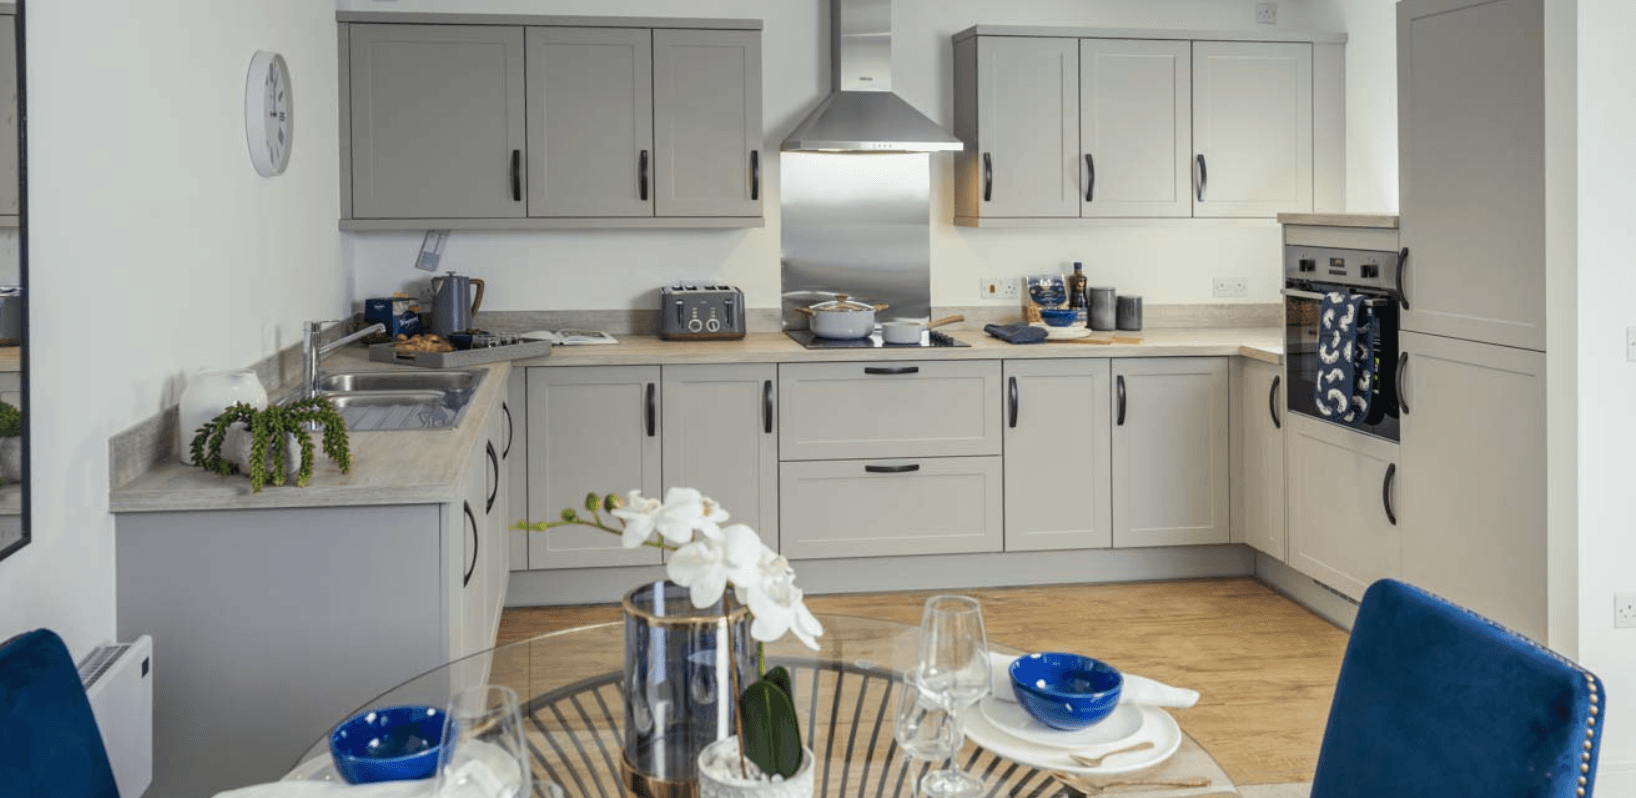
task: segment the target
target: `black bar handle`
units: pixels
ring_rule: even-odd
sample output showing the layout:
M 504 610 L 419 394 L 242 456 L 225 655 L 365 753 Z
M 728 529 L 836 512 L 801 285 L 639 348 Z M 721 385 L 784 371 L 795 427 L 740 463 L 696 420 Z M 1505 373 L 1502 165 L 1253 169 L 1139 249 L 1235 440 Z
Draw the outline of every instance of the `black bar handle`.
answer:
M 1094 189 L 1096 178 L 1093 156 L 1089 152 L 1084 155 L 1088 176 L 1088 181 L 1085 196 L 1085 201 L 1089 202 L 1093 201 Z
M 759 151 L 753 149 L 750 153 L 750 167 L 751 175 L 750 198 L 752 201 L 759 200 L 759 188 L 761 180 L 761 173 L 759 161 Z
M 983 162 L 984 185 L 983 192 L 983 201 L 987 202 L 992 200 L 992 192 L 993 174 L 991 153 L 985 151 L 982 156 Z
M 480 537 L 478 531 L 478 526 L 475 515 L 469 502 L 463 502 L 465 516 L 470 526 L 473 544 L 472 549 L 473 555 L 471 564 L 465 571 L 462 582 L 462 588 L 468 585 L 475 571 L 479 558 Z
M 507 434 L 505 445 L 501 454 L 502 459 L 508 459 L 510 450 L 513 444 L 515 427 L 513 417 L 508 405 L 506 402 L 502 402 L 502 408 L 506 421 Z
M 1409 249 L 1405 247 L 1401 249 L 1396 275 L 1396 288 L 1399 301 L 1403 310 L 1410 310 L 1410 304 L 1406 292 L 1404 277 L 1406 265 L 1409 258 Z
M 1268 397 L 1269 411 L 1273 423 L 1276 429 L 1281 429 L 1281 420 L 1277 411 L 1277 398 L 1282 375 L 1275 375 Z
M 1397 522 L 1392 501 L 1392 489 L 1394 485 L 1396 467 L 1395 463 L 1390 463 L 1385 473 L 1382 489 L 1382 495 L 1383 507 L 1390 523 L 1395 526 Z
M 492 442 L 486 442 L 486 452 L 494 478 L 493 485 L 485 501 L 485 515 L 489 514 L 492 510 L 498 495 L 500 474 L 499 457 Z
M 1123 426 L 1125 422 L 1127 402 L 1126 388 L 1124 375 L 1119 375 L 1116 380 L 1117 394 L 1117 417 L 1116 426 Z
M 1019 391 L 1017 378 L 1013 375 L 1009 380 L 1008 393 L 1009 391 L 1009 427 L 1014 428 L 1017 426 L 1019 410 Z
M 1409 414 L 1409 409 L 1406 399 L 1404 376 L 1409 356 L 1408 351 L 1400 352 L 1395 379 L 1397 396 L 1399 409 L 1402 414 Z
M 773 384 L 771 380 L 765 380 L 763 388 L 763 422 L 764 432 L 768 434 L 773 432 L 774 399 L 773 388 Z
M 1207 166 L 1205 156 L 1201 153 L 1196 156 L 1196 161 L 1199 177 L 1196 192 L 1197 201 L 1201 202 L 1205 201 L 1205 197 L 1207 182 Z
M 889 466 L 875 465 L 865 465 L 865 471 L 871 473 L 906 473 L 919 471 L 920 464 L 908 464 L 906 465 Z
M 510 172 L 512 196 L 514 201 L 522 201 L 521 153 L 520 149 L 513 149 L 511 153 L 510 166 Z
M 657 413 L 656 398 L 656 383 L 647 383 L 645 398 L 645 417 L 646 435 L 653 438 L 656 434 Z
M 649 191 L 649 154 L 648 150 L 641 150 L 639 157 L 639 183 L 640 199 L 647 202 Z
M 901 375 L 918 373 L 919 366 L 909 366 L 907 367 L 865 367 L 864 373 L 871 375 Z

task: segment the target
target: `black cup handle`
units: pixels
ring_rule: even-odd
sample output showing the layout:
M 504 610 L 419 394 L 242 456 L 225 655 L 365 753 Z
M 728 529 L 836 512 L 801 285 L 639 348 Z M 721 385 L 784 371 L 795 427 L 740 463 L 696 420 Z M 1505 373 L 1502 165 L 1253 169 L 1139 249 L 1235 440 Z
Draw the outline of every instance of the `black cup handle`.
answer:
M 1392 489 L 1394 485 L 1396 467 L 1395 463 L 1390 463 L 1385 473 L 1382 488 L 1382 498 L 1384 510 L 1390 523 L 1395 526 L 1397 522 L 1392 501 Z
M 471 564 L 465 571 L 462 582 L 462 588 L 468 585 L 475 571 L 479 558 L 480 536 L 478 532 L 478 526 L 475 515 L 469 502 L 463 502 L 465 516 L 470 526 L 473 544 L 472 549 L 473 555 Z
M 888 474 L 917 472 L 920 468 L 920 464 L 908 464 L 906 465 L 891 466 L 871 465 L 865 465 L 865 471 L 871 473 L 886 473 Z
M 1019 392 L 1018 383 L 1016 377 L 1012 375 L 1009 379 L 1008 391 L 1009 395 L 1009 427 L 1014 428 L 1017 426 L 1019 410 Z
M 1207 183 L 1207 168 L 1205 156 L 1201 153 L 1196 156 L 1196 162 L 1199 174 L 1199 179 L 1196 193 L 1197 201 L 1204 203 Z
M 1123 426 L 1125 422 L 1127 402 L 1125 379 L 1123 375 L 1119 375 L 1116 380 L 1117 394 L 1117 417 L 1116 426 Z
M 646 435 L 653 438 L 656 434 L 657 414 L 656 391 L 656 383 L 647 383 L 645 394 L 645 421 Z
M 506 402 L 502 402 L 502 408 L 506 421 L 507 436 L 505 445 L 501 454 L 501 459 L 507 459 L 514 440 L 515 425 L 513 416 Z
M 1399 409 L 1402 414 L 1408 414 L 1410 409 L 1406 402 L 1406 398 L 1404 377 L 1409 356 L 1408 351 L 1402 351 L 1399 356 L 1395 378 L 1398 403 Z
M 1404 277 L 1407 262 L 1409 258 L 1409 248 L 1402 248 L 1400 254 L 1396 275 L 1396 286 L 1398 298 L 1403 310 L 1410 310 L 1410 304 L 1406 292 Z
M 510 166 L 511 189 L 514 201 L 522 201 L 521 153 L 520 149 L 513 149 L 511 153 Z
M 1086 153 L 1084 157 L 1087 169 L 1088 179 L 1084 201 L 1089 202 L 1093 201 L 1094 189 L 1096 178 L 1096 173 L 1092 154 Z
M 1269 410 L 1275 429 L 1281 429 L 1281 420 L 1277 411 L 1277 398 L 1281 380 L 1281 375 L 1275 375 L 1270 388 L 1268 400 Z
M 759 190 L 761 179 L 761 173 L 759 161 L 759 151 L 753 150 L 750 153 L 751 187 L 750 198 L 753 201 L 759 200 Z
M 985 151 L 982 156 L 984 180 L 983 199 L 986 202 L 992 200 L 992 193 L 993 173 L 991 153 Z
M 765 380 L 763 388 L 763 421 L 764 433 L 769 434 L 773 432 L 774 402 L 773 384 L 771 380 Z
M 649 152 L 641 149 L 639 157 L 639 184 L 640 200 L 647 201 L 649 192 Z
M 492 510 L 498 495 L 500 475 L 499 457 L 492 442 L 486 442 L 486 454 L 494 477 L 493 486 L 485 500 L 485 515 L 489 514 Z

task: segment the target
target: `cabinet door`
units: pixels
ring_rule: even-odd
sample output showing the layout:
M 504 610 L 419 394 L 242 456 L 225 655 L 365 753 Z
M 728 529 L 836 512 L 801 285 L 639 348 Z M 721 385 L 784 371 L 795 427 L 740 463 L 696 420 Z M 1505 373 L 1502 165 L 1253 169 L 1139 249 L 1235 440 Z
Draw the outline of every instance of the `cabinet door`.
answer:
M 528 368 L 528 502 L 532 521 L 554 520 L 564 508 L 582 509 L 587 493 L 624 495 L 637 487 L 648 497 L 662 498 L 660 471 L 660 368 L 656 366 L 626 367 Z M 658 548 L 622 549 L 619 536 L 590 528 L 570 526 L 529 534 L 529 567 L 536 570 L 590 566 L 656 564 L 662 560 Z
M 652 31 L 635 29 L 532 27 L 527 29 L 528 215 L 550 217 L 625 216 L 652 216 L 654 191 Z
M 19 123 L 18 102 L 16 17 L 12 16 L 0 16 L 0 104 L 0 151 L 0 216 L 17 216 L 19 212 Z
M 1110 368 L 1107 359 L 1068 359 L 1060 360 L 1017 360 L 1005 362 L 1005 548 L 1009 551 L 1107 547 L 1112 545 L 1110 415 Z
M 1229 462 L 1229 364 L 1227 358 L 1168 357 L 1164 358 L 1118 358 L 1112 363 L 1114 428 L 1112 434 L 1113 542 L 1116 547 L 1225 543 L 1229 540 L 1228 466 Z
M 1402 478 L 1398 483 L 1404 524 L 1402 578 L 1444 596 L 1535 639 L 1544 641 L 1547 629 L 1547 602 L 1545 354 L 1537 352 L 1404 332 L 1399 345 L 1407 356 L 1402 374 Z
M 1404 2 L 1398 6 L 1398 86 L 1401 216 L 1400 242 L 1411 253 L 1404 274 L 1406 306 L 1401 319 L 1402 329 L 1543 351 L 1545 347 L 1545 145 L 1543 8 L 1540 0 L 1499 0 L 1451 10 L 1451 3 Z
M 892 361 L 888 362 L 810 363 L 781 365 L 779 372 L 781 404 L 780 457 L 784 460 L 807 460 L 978 455 L 995 455 L 1001 453 L 1000 368 L 999 361 Z
M 665 487 L 693 487 L 719 502 L 731 515 L 730 523 L 744 523 L 754 528 L 768 545 L 778 548 L 777 477 L 776 366 L 772 364 L 663 366 L 663 480 Z
M 782 463 L 780 467 L 781 551 L 788 558 L 820 558 L 1001 551 L 1003 547 L 1001 456 L 930 458 L 914 460 L 849 460 Z
M 654 168 L 657 216 L 760 216 L 762 212 L 761 70 L 760 31 L 654 30 L 653 35 Z
M 1233 442 L 1234 458 L 1237 465 L 1233 480 L 1235 541 L 1241 541 L 1281 561 L 1286 561 L 1285 454 L 1283 426 L 1284 406 L 1281 368 L 1275 364 L 1243 359 L 1235 404 L 1237 434 Z
M 1078 217 L 1080 212 L 1080 175 L 1078 103 L 1079 48 L 1077 39 L 1057 38 L 980 37 L 978 41 L 978 82 L 979 212 L 982 217 Z
M 1312 45 L 1302 43 L 1224 42 L 1193 42 L 1193 141 L 1194 217 L 1271 217 L 1280 212 L 1310 212 L 1313 200 Z
M 504 520 L 509 536 L 508 556 L 510 569 L 527 571 L 529 532 L 509 528 L 519 520 L 530 520 L 528 504 L 528 475 L 526 449 L 527 421 L 527 387 L 526 372 L 518 368 L 509 375 L 507 400 L 501 405 L 507 424 L 507 435 L 503 438 L 502 457 L 507 477 L 507 512 Z
M 1085 39 L 1080 41 L 1079 124 L 1082 158 L 1081 215 L 1088 217 L 1186 217 L 1192 214 L 1190 158 L 1191 146 L 1191 48 L 1189 42 Z
M 519 180 L 525 142 L 523 29 L 499 26 L 382 25 L 349 24 L 351 215 L 356 218 L 513 218 L 525 215 Z
M 1292 414 L 1286 417 L 1286 448 L 1289 467 L 1288 540 L 1289 565 L 1357 601 L 1369 584 L 1380 578 L 1399 578 L 1402 533 L 1394 518 L 1403 515 L 1396 510 L 1401 482 L 1396 466 L 1398 447 L 1390 442 L 1335 425 Z

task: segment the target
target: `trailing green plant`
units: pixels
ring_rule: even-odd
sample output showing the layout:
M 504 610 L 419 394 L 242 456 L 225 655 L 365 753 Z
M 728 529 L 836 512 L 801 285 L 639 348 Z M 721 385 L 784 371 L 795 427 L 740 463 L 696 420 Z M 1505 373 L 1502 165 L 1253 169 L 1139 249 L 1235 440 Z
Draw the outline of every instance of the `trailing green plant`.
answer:
M 23 420 L 21 410 L 7 402 L 0 402 L 0 438 L 17 437 L 23 433 Z
M 229 475 L 240 471 L 240 466 L 224 457 L 221 450 L 228 430 L 235 424 L 242 423 L 249 431 L 251 442 L 246 470 L 254 493 L 266 485 L 283 486 L 289 478 L 285 468 L 290 442 L 295 440 L 300 456 L 294 483 L 303 488 L 310 482 L 315 460 L 315 447 L 307 430 L 310 424 L 323 427 L 322 449 L 344 474 L 350 471 L 351 454 L 344 420 L 326 397 L 314 397 L 283 405 L 276 405 L 260 410 L 239 402 L 198 428 L 189 448 L 195 465 L 221 475 Z M 268 469 L 270 456 L 277 467 Z

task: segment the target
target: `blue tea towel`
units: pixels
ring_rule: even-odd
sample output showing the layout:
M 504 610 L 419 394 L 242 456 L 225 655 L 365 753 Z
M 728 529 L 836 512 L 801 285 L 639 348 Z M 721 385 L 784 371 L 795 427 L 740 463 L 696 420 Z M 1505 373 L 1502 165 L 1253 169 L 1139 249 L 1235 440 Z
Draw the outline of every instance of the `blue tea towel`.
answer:
M 1375 379 L 1376 326 L 1373 313 L 1365 304 L 1362 295 L 1327 292 L 1320 310 L 1319 348 L 1319 372 L 1314 384 L 1314 400 L 1317 411 L 1325 418 L 1347 424 L 1358 424 L 1367 418 Z
M 1021 322 L 1008 325 L 987 324 L 984 328 L 988 334 L 1012 344 L 1040 343 L 1046 340 L 1048 333 L 1044 328 L 1033 326 Z

